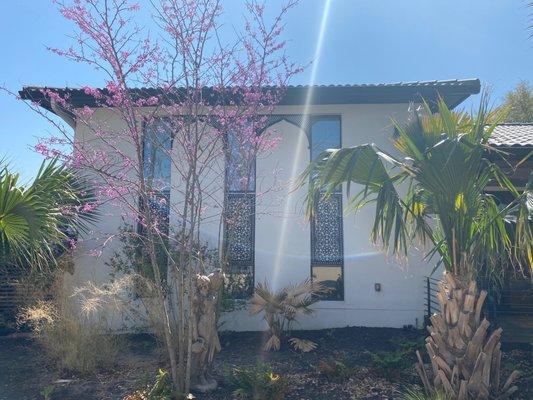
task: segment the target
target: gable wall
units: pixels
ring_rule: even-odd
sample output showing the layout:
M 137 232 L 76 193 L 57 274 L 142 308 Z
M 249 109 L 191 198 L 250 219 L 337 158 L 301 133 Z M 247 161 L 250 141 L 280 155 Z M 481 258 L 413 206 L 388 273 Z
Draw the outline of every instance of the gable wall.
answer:
M 420 255 L 416 252 L 407 260 L 399 262 L 368 241 L 373 219 L 373 207 L 367 207 L 357 214 L 344 216 L 344 269 L 345 301 L 322 301 L 315 306 L 317 313 L 302 320 L 300 328 L 311 329 L 349 326 L 380 326 L 399 327 L 409 324 L 422 324 L 424 312 L 424 276 L 430 273 L 431 267 L 420 261 Z M 269 281 L 271 287 L 279 288 L 290 282 L 296 283 L 310 277 L 310 233 L 309 224 L 304 217 L 303 199 L 306 187 L 294 192 L 293 178 L 303 170 L 309 161 L 309 144 L 306 136 L 300 128 L 283 121 L 273 126 L 282 139 L 279 145 L 270 155 L 260 156 L 257 161 L 257 191 L 259 195 L 256 206 L 255 241 L 255 282 Z M 392 144 L 393 129 L 390 119 L 406 120 L 408 104 L 382 104 L 378 105 L 345 105 L 311 106 L 308 113 L 315 115 L 340 115 L 342 123 L 342 145 L 349 146 L 373 142 L 386 150 L 393 151 Z M 101 211 L 104 216 L 93 234 L 80 244 L 76 252 L 76 273 L 68 280 L 74 285 L 80 285 L 89 280 L 99 283 L 109 279 L 110 268 L 105 264 L 120 245 L 117 240 L 108 242 L 100 259 L 86 254 L 92 248 L 100 249 L 104 238 L 115 232 L 122 224 L 120 207 L 108 204 Z M 224 315 L 224 328 L 231 330 L 257 330 L 265 327 L 261 317 L 250 317 L 246 309 Z M 205 225 L 204 233 L 209 242 L 216 243 L 219 227 L 214 206 L 210 223 Z M 108 110 L 97 110 L 93 117 L 107 121 L 110 129 L 121 129 L 120 119 Z M 283 106 L 275 112 L 282 114 L 301 114 L 303 107 Z M 86 139 L 91 131 L 80 125 L 75 132 L 77 137 Z M 120 316 L 114 315 L 112 319 L 117 327 L 124 326 Z M 170 201 L 179 201 L 181 194 L 172 192 Z M 374 283 L 380 283 L 383 288 L 379 293 L 374 290 Z M 125 143 L 124 151 L 132 151 Z M 352 194 L 358 187 L 352 186 Z

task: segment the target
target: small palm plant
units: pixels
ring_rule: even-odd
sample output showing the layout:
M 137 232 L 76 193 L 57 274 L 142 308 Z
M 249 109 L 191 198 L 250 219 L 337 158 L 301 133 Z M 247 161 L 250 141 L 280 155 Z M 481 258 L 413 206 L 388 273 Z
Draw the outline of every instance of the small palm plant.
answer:
M 268 351 L 272 350 L 276 351 L 280 349 L 281 342 L 285 336 L 290 336 L 293 325 L 300 316 L 313 314 L 313 310 L 310 306 L 318 301 L 327 290 L 322 284 L 308 280 L 294 285 L 290 285 L 275 292 L 271 291 L 267 283 L 259 283 L 256 287 L 254 294 L 250 302 L 250 312 L 253 316 L 264 312 L 264 318 L 269 327 L 269 338 L 264 346 L 264 350 Z M 309 340 L 295 338 L 291 338 L 290 342 L 295 348 L 304 352 L 313 351 L 316 347 L 316 343 Z
M 488 112 L 487 98 L 483 98 L 476 116 L 465 113 L 452 113 L 443 100 L 438 102 L 438 113 L 433 113 L 429 105 L 406 126 L 395 124 L 398 135 L 394 144 L 400 156 L 390 154 L 372 144 L 326 151 L 315 160 L 300 177 L 300 185 L 309 182 L 308 211 L 312 215 L 317 197 L 330 195 L 342 184 L 347 184 L 348 195 L 352 184 L 360 184 L 362 189 L 349 201 L 348 209 L 357 210 L 369 203 L 375 204 L 375 218 L 371 237 L 396 253 L 406 254 L 411 243 L 416 240 L 432 244 L 429 256 L 437 255 L 446 272 L 438 297 L 441 304 L 441 312 L 431 317 L 430 335 L 425 342 L 432 365 L 432 372 L 427 374 L 419 354 L 419 371 L 428 395 L 442 392 L 454 399 L 478 398 L 483 399 L 509 395 L 517 388 L 512 384 L 518 373 L 513 373 L 507 381 L 500 382 L 499 374 L 501 329 L 495 330 L 489 338 L 488 321 L 480 317 L 487 292 L 478 292 L 475 277 L 482 271 L 493 276 L 506 266 L 527 267 L 533 264 L 533 230 L 531 220 L 532 179 L 521 194 L 490 157 L 497 157 L 506 163 L 505 154 L 490 146 L 489 139 L 501 117 Z M 496 198 L 487 191 L 489 185 L 509 193 L 514 199 L 508 204 L 499 204 Z
M 56 160 L 51 160 L 43 163 L 33 183 L 29 185 L 21 185 L 19 174 L 11 172 L 7 165 L 0 165 L 0 265 L 17 264 L 41 268 L 55 264 L 58 253 L 68 246 L 68 239 L 67 230 L 84 230 L 98 217 L 91 206 L 94 200 L 90 190 L 88 190 L 74 172 Z

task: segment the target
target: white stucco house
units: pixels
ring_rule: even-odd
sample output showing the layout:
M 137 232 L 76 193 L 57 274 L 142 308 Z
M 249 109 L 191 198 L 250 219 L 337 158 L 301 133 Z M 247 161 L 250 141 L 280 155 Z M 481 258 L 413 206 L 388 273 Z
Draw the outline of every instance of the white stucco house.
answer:
M 306 188 L 294 191 L 290 183 L 321 150 L 373 142 L 393 152 L 394 129 L 391 118 L 401 122 L 407 118 L 409 105 L 421 103 L 423 98 L 432 105 L 440 95 L 452 109 L 480 90 L 480 81 L 475 79 L 384 84 L 319 86 L 290 86 L 268 122 L 280 134 L 280 144 L 266 157 L 256 159 L 256 187 L 235 192 L 235 198 L 244 199 L 252 212 L 237 222 L 238 235 L 229 233 L 230 264 L 241 272 L 248 274 L 254 283 L 268 281 L 273 288 L 279 288 L 290 282 L 296 283 L 308 278 L 326 282 L 333 289 L 329 296 L 315 305 L 316 313 L 301 322 L 301 329 L 315 329 L 351 326 L 396 327 L 422 325 L 424 316 L 425 277 L 431 273 L 434 265 L 423 260 L 424 250 L 414 251 L 407 260 L 398 261 L 370 242 L 370 232 L 373 220 L 373 208 L 366 207 L 356 215 L 343 213 L 343 204 L 346 200 L 345 188 L 317 207 L 316 218 L 320 223 L 308 222 L 304 215 L 303 200 Z M 77 250 L 75 280 L 79 284 L 87 280 L 104 281 L 109 277 L 108 259 L 112 251 L 107 249 L 99 259 L 86 255 L 88 249 L 82 244 Z M 43 96 L 41 88 L 27 87 L 20 92 L 23 99 L 36 101 L 71 124 L 75 130 L 75 137 L 87 136 L 87 128 L 73 120 L 51 101 Z M 265 324 L 260 317 L 251 317 L 245 309 L 224 315 L 226 330 L 262 330 Z M 74 107 L 94 106 L 81 89 L 59 89 L 69 91 L 69 98 Z M 122 222 L 119 216 L 107 216 L 100 221 L 98 229 L 109 232 L 118 230 Z M 211 228 L 207 225 L 205 233 L 207 240 L 220 234 L 215 223 Z M 275 184 L 279 189 L 264 194 L 258 202 L 255 194 Z M 112 118 L 103 110 L 95 109 L 93 118 Z M 109 120 L 109 126 L 121 125 L 119 120 Z M 272 182 L 272 170 L 277 170 L 276 183 Z M 171 192 L 170 201 L 176 198 Z

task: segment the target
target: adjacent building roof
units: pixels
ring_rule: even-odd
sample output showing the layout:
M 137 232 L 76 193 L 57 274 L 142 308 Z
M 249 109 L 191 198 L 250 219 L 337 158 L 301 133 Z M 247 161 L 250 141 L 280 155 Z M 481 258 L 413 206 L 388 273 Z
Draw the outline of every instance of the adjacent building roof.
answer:
M 533 150 L 533 123 L 507 123 L 505 124 L 500 124 L 496 126 L 489 141 L 493 145 L 499 147 L 528 148 Z
M 455 107 L 471 95 L 479 93 L 480 89 L 480 81 L 476 79 L 469 79 L 459 80 L 452 80 L 404 82 L 380 84 L 332 85 L 323 85 L 309 86 L 301 85 L 288 87 L 279 105 L 304 105 L 309 98 L 312 105 L 340 104 L 382 104 L 419 102 L 423 99 L 431 104 L 435 104 L 438 98 L 442 97 L 449 107 Z M 35 101 L 40 103 L 45 108 L 52 111 L 52 105 L 49 99 L 43 93 L 43 89 L 48 89 L 56 92 L 62 96 L 67 95 L 73 107 L 81 107 L 85 106 L 94 107 L 98 106 L 93 97 L 85 93 L 84 89 L 76 88 L 50 88 L 29 86 L 23 88 L 19 93 L 22 99 Z M 131 90 L 135 96 L 146 97 L 157 95 L 160 91 L 156 88 L 136 88 Z M 210 98 L 214 93 L 213 88 L 205 87 L 204 92 L 205 98 Z M 179 90 L 175 97 L 179 101 Z M 308 95 L 312 90 L 312 96 Z

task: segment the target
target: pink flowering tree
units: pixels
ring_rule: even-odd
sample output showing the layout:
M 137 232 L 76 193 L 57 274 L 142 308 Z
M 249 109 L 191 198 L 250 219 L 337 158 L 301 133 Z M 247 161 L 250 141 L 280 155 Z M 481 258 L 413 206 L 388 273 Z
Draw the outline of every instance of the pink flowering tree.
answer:
M 219 345 L 215 339 L 206 344 L 199 340 L 199 332 L 214 324 L 202 318 L 214 317 L 215 309 L 199 305 L 198 294 L 206 293 L 198 281 L 210 268 L 201 248 L 204 232 L 222 231 L 236 213 L 228 213 L 228 179 L 247 189 L 255 177 L 255 160 L 258 154 L 269 151 L 276 143 L 276 134 L 267 130 L 269 116 L 281 99 L 288 80 L 301 69 L 289 62 L 284 55 L 283 18 L 297 0 L 289 0 L 273 18 L 265 18 L 264 4 L 251 0 L 246 3 L 243 27 L 225 27 L 220 23 L 223 12 L 219 0 L 152 0 L 150 12 L 156 31 L 150 38 L 147 28 L 137 24 L 140 7 L 126 0 L 74 0 L 68 3 L 57 2 L 61 14 L 76 26 L 72 48 L 50 50 L 67 59 L 92 66 L 103 74 L 105 81 L 102 88 L 85 87 L 81 89 L 40 89 L 30 107 L 53 123 L 59 132 L 56 136 L 43 139 L 35 149 L 47 156 L 59 157 L 91 180 L 99 199 L 87 208 L 100 207 L 104 215 L 114 215 L 133 222 L 134 229 L 111 233 L 101 239 L 101 247 L 120 234 L 134 235 L 140 244 L 144 265 L 147 269 L 144 276 L 153 286 L 153 295 L 162 313 L 162 323 L 174 390 L 182 394 L 189 393 L 191 386 L 205 384 L 208 366 Z M 220 233 L 217 238 L 218 264 L 224 270 L 226 245 Z M 71 129 L 50 116 L 45 109 L 53 111 L 75 128 L 72 136 Z M 207 276 L 214 282 L 220 278 L 220 271 Z M 204 316 L 194 315 L 199 306 Z

